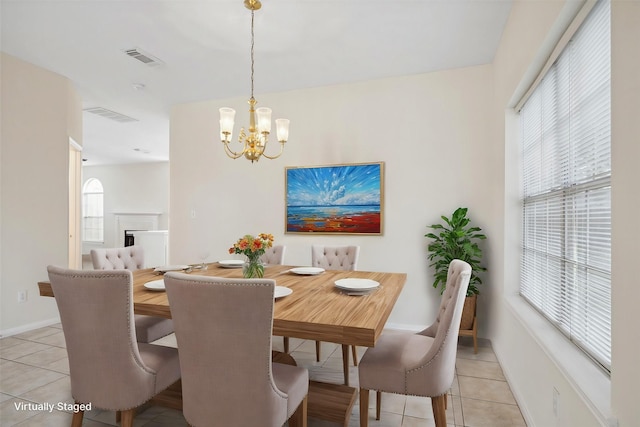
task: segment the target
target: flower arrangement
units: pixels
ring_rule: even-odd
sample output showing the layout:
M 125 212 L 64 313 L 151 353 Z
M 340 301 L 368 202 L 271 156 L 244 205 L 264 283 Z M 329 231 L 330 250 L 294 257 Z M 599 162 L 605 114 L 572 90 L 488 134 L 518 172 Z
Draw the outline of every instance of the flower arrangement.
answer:
M 264 276 L 264 266 L 260 260 L 260 257 L 265 253 L 266 249 L 273 246 L 274 236 L 270 234 L 261 233 L 257 236 L 246 235 L 238 239 L 238 240 L 229 250 L 229 254 L 242 254 L 247 257 L 247 261 L 243 267 L 243 276 L 246 278 L 252 278 L 256 277 L 260 278 Z

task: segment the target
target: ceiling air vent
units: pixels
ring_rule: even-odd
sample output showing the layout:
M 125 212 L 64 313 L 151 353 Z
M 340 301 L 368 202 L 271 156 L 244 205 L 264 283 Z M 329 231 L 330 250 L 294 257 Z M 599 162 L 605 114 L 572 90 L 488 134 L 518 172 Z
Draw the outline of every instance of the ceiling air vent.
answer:
M 124 51 L 127 55 L 149 66 L 157 66 L 163 64 L 161 60 L 137 48 L 129 49 Z
M 93 107 L 91 108 L 87 108 L 83 110 L 83 111 L 98 115 L 118 122 L 123 123 L 138 121 L 137 119 L 100 107 Z

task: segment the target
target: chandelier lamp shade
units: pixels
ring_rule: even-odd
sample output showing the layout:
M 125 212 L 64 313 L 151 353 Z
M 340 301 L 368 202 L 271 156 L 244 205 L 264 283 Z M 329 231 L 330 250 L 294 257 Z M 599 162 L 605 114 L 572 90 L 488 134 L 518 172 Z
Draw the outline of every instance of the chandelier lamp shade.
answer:
M 220 135 L 226 154 L 231 158 L 236 159 L 243 156 L 252 162 L 257 161 L 262 157 L 270 159 L 277 159 L 283 152 L 284 146 L 288 139 L 289 119 L 275 119 L 277 140 L 280 144 L 280 152 L 272 156 L 265 153 L 272 125 L 271 117 L 272 109 L 264 107 L 255 108 L 257 102 L 254 97 L 254 13 L 262 7 L 259 0 L 244 0 L 245 7 L 251 11 L 251 96 L 249 100 L 249 124 L 248 133 L 242 127 L 239 134 L 238 141 L 242 145 L 242 150 L 237 152 L 231 149 L 230 144 L 232 140 L 235 117 L 235 110 L 231 108 L 220 108 Z

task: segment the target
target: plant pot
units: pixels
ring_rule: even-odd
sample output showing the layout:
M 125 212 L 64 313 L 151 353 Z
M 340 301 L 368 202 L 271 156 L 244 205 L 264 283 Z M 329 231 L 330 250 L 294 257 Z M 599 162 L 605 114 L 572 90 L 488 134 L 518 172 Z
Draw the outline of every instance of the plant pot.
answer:
M 477 294 L 472 296 L 467 296 L 465 299 L 460 326 L 460 330 L 471 330 L 473 327 L 476 312 Z

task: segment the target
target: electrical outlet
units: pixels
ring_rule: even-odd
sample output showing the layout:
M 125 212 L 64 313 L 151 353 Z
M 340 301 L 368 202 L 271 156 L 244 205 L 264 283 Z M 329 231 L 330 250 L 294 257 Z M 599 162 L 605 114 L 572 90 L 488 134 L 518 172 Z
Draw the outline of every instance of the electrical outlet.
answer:
M 28 293 L 27 290 L 21 290 L 19 291 L 18 292 L 18 301 L 19 303 L 23 303 L 27 301 L 28 297 Z
M 560 395 L 558 390 L 554 387 L 553 390 L 553 412 L 555 417 L 558 418 L 559 416 Z

